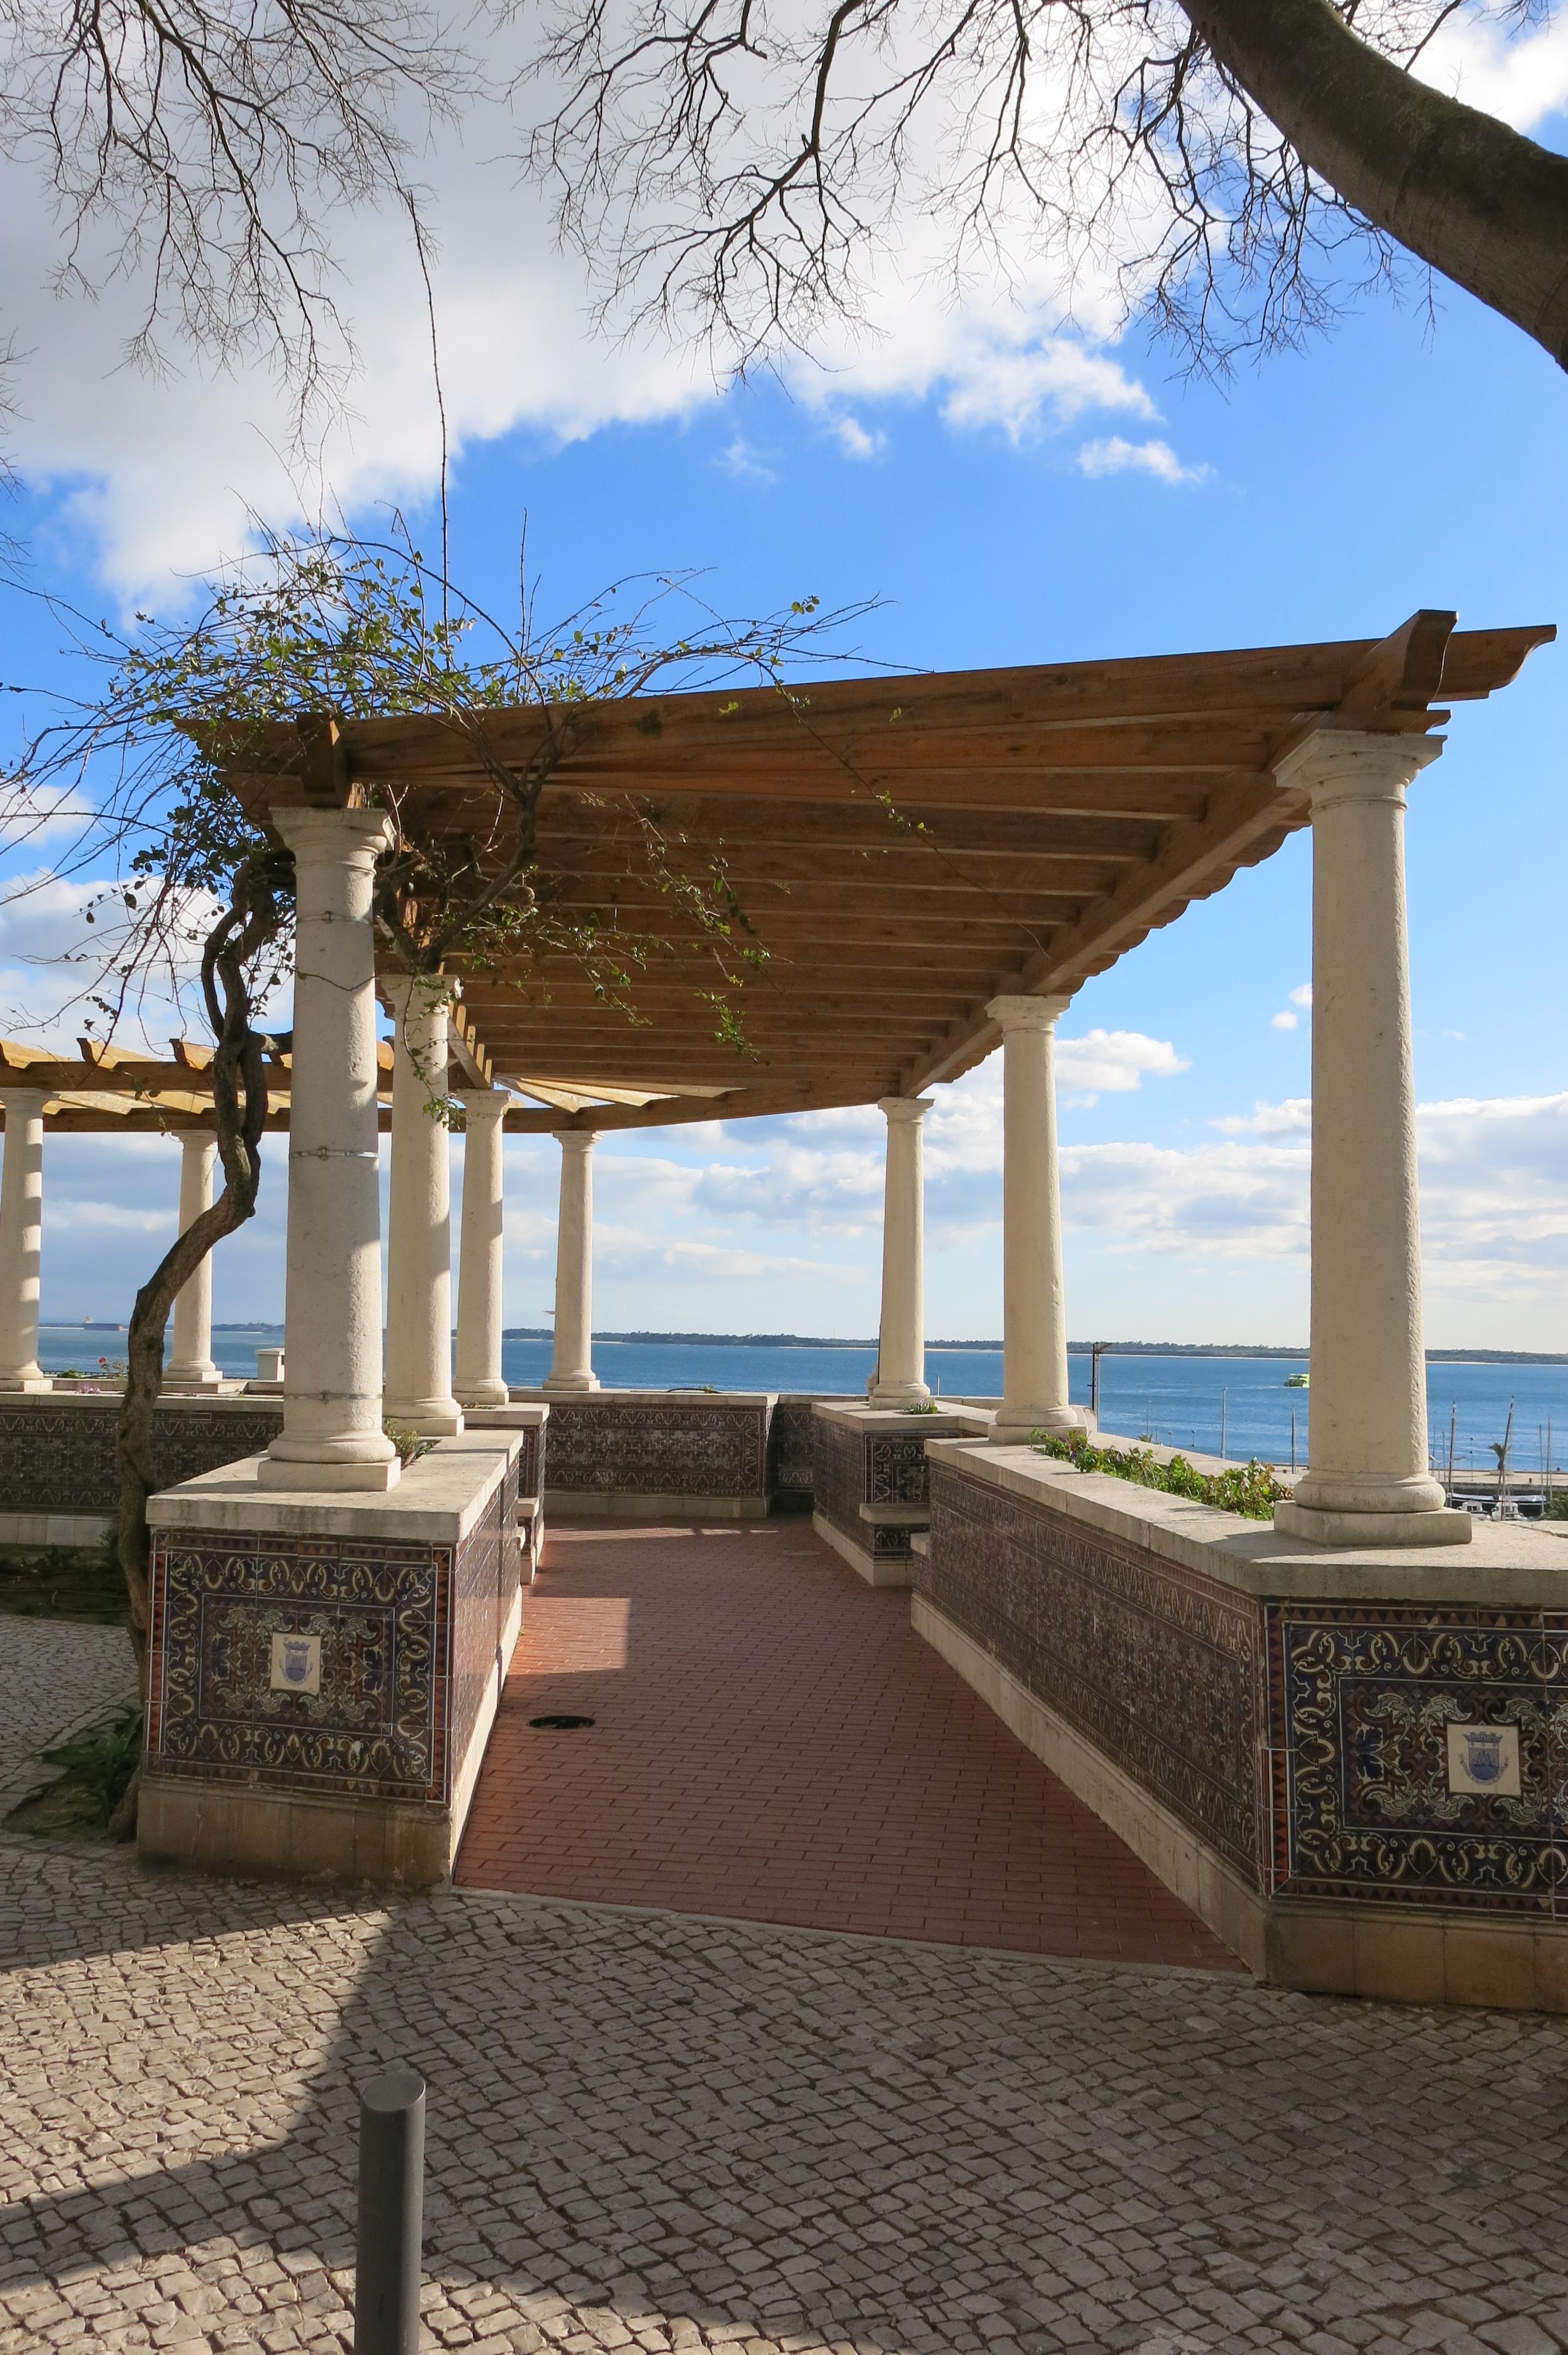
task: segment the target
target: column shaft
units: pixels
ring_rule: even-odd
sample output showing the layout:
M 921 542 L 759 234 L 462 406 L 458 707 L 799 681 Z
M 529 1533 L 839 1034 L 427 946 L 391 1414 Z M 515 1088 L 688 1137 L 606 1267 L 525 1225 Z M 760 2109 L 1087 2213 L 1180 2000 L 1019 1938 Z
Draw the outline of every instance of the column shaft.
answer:
M 503 1091 L 472 1091 L 462 1094 L 466 1120 L 461 1228 L 455 1396 L 465 1408 L 506 1405 L 509 1394 L 503 1370 L 503 1117 L 508 1100 Z
M 40 1295 L 44 1095 L 38 1090 L 7 1087 L 0 1091 L 5 1118 L 3 1167 L 0 1170 L 0 1391 L 50 1388 L 37 1360 Z
M 999 1444 L 1015 1444 L 1033 1429 L 1059 1432 L 1084 1427 L 1083 1412 L 1069 1404 L 1054 1060 L 1054 1025 L 1069 1001 L 1066 997 L 1001 996 L 991 1002 L 987 1011 L 1001 1027 L 1003 1042 L 1003 1275 L 1004 1401 L 991 1436 Z
M 262 1486 L 312 1489 L 385 1489 L 396 1484 L 401 1467 L 382 1429 L 382 1323 L 376 1045 L 371 905 L 375 858 L 392 837 L 388 819 L 367 810 L 281 810 L 272 813 L 276 830 L 295 855 L 297 876 L 296 968 L 291 1098 L 286 1297 L 285 1422 L 260 1465 Z
M 881 1310 L 877 1377 L 870 1395 L 872 1404 L 896 1405 L 919 1402 L 930 1396 L 924 1374 L 923 1122 L 931 1100 L 891 1097 L 879 1103 L 887 1122 Z
M 463 1428 L 461 1410 L 452 1391 L 452 1336 L 450 1231 L 450 1128 L 441 1112 L 446 1097 L 450 984 L 438 979 L 399 977 L 384 986 L 395 1023 L 390 1191 L 388 1210 L 386 1415 L 428 1436 L 453 1435 Z
M 220 1379 L 211 1351 L 212 1256 L 209 1252 L 176 1296 L 174 1312 L 173 1355 L 164 1375 L 164 1389 L 200 1389 L 215 1387 Z M 183 1135 L 178 1227 L 182 1235 L 213 1202 L 217 1150 L 215 1138 L 204 1132 L 192 1130 Z
M 562 1154 L 555 1325 L 551 1370 L 543 1386 L 546 1391 L 577 1392 L 597 1390 L 600 1385 L 591 1365 L 592 1287 L 591 1283 L 593 1206 L 592 1156 L 597 1135 L 588 1129 L 558 1132 Z
M 1471 1532 L 1468 1516 L 1444 1510 L 1443 1488 L 1428 1468 L 1404 840 L 1404 787 L 1442 749 L 1434 739 L 1320 730 L 1277 765 L 1279 784 L 1311 788 L 1313 828 L 1313 977 L 1311 1241 L 1311 1366 L 1309 1468 L 1277 1525 L 1324 1542 L 1466 1542 Z

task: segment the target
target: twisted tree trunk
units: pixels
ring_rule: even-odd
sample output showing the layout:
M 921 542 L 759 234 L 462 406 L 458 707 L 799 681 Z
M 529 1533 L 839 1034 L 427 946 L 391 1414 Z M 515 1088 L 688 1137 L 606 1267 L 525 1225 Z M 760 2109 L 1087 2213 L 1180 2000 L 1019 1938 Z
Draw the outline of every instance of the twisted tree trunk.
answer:
M 1568 162 L 1491 116 L 1433 89 L 1362 42 L 1330 0 L 1181 0 L 1186 14 L 1216 60 L 1287 137 L 1307 165 L 1379 229 L 1528 333 L 1562 366 L 1568 366 Z
M 211 1069 L 217 1149 L 225 1181 L 221 1194 L 178 1237 L 136 1297 L 129 1327 L 127 1381 L 117 1428 L 116 1461 L 119 1487 L 116 1542 L 128 1597 L 129 1625 L 146 1707 L 150 1592 L 147 1502 L 156 1485 L 152 1455 L 154 1409 L 163 1383 L 164 1331 L 175 1297 L 216 1243 L 254 1215 L 260 1177 L 260 1142 L 269 1107 L 260 1035 L 253 1027 L 248 966 L 276 937 L 287 916 L 281 859 L 270 851 L 253 855 L 237 874 L 229 905 L 203 947 L 202 986 L 217 1048 Z M 127 1839 L 134 1830 L 141 1774 L 139 1765 L 110 1823 L 111 1835 Z

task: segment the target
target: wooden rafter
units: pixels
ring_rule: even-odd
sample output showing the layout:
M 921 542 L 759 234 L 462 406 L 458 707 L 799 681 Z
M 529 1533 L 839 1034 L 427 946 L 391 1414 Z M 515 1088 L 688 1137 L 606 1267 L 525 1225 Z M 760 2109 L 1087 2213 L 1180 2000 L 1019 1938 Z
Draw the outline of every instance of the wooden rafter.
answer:
M 624 966 L 635 1023 L 567 957 L 544 953 L 498 975 L 466 973 L 453 1062 L 471 1079 L 513 1073 L 530 1101 L 506 1115 L 509 1129 L 636 1125 L 858 1103 L 959 1075 L 995 1043 L 985 1004 L 1001 992 L 1068 993 L 1308 823 L 1307 802 L 1273 783 L 1277 759 L 1315 728 L 1424 731 L 1509 683 L 1551 627 L 1457 632 L 1452 613 L 1424 610 L 1383 639 L 917 677 L 826 680 L 787 697 L 767 688 L 638 698 L 596 709 L 547 783 L 539 805 L 537 888 L 564 916 L 596 926 L 606 967 Z M 471 743 L 432 718 L 345 722 L 328 738 L 280 727 L 232 782 L 253 810 L 395 792 L 405 828 L 438 839 L 489 828 L 494 796 Z M 732 891 L 745 919 L 726 936 L 704 938 L 666 887 L 669 871 L 711 887 L 722 919 Z M 495 751 L 521 762 L 540 745 L 541 715 L 522 709 L 489 721 Z M 712 996 L 738 1015 L 750 1051 L 737 1057 Z M 754 968 L 739 954 L 758 944 L 767 956 Z

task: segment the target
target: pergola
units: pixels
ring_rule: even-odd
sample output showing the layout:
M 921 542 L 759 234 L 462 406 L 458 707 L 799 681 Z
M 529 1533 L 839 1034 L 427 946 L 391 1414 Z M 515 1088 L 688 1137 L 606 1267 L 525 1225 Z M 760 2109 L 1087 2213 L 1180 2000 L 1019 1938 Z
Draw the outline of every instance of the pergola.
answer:
M 274 1056 L 290 1140 L 290 1367 L 309 1360 L 273 1456 L 278 1482 L 386 1486 L 379 1322 L 372 1328 L 370 1259 L 380 1268 L 374 1137 L 392 1080 L 387 1411 L 433 1433 L 461 1429 L 460 1402 L 500 1404 L 500 1131 L 555 1131 L 564 1148 L 553 1389 L 590 1390 L 591 1147 L 599 1131 L 879 1103 L 889 1118 L 880 1400 L 921 1399 L 920 1091 L 959 1075 L 1004 1043 L 1005 1433 L 1068 1427 L 1051 1034 L 1079 986 L 1309 823 L 1314 830 L 1313 1467 L 1300 1491 L 1308 1517 L 1436 1522 L 1417 1399 L 1420 1322 L 1403 861 L 1404 789 L 1437 753 L 1451 709 L 1506 686 L 1552 626 L 1457 632 L 1454 614 L 1423 610 L 1386 637 L 1219 653 L 640 698 L 590 707 L 542 789 L 536 870 L 556 909 L 641 954 L 631 1020 L 566 954 L 520 954 L 506 969 L 410 984 L 376 948 L 369 920 L 370 879 L 394 799 L 405 836 L 440 845 L 493 826 L 496 794 L 471 734 L 437 717 L 279 725 L 249 750 L 235 790 L 295 853 L 300 889 L 295 1030 Z M 85 1054 L 81 1063 L 8 1063 L 0 1092 L 37 1126 L 203 1125 L 200 1054 L 182 1048 L 168 1066 Z M 737 994 L 745 1050 L 717 1035 L 712 949 L 673 934 L 659 881 L 631 852 L 653 823 L 689 875 L 721 870 L 766 957 Z M 468 1109 L 456 1394 L 449 1362 L 448 1140 L 429 1104 L 430 1071 L 446 1071 Z M 541 749 L 544 716 L 525 709 L 484 717 L 489 751 L 520 767 Z M 376 1048 L 374 996 L 397 1016 L 396 1042 Z

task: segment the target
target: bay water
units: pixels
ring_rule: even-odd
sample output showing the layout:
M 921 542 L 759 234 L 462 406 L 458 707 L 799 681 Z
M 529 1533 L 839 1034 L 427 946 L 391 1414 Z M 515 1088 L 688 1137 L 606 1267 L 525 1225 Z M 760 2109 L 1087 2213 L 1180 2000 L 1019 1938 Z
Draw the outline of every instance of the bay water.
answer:
M 1308 1369 L 1306 1359 L 1122 1355 L 1108 1351 L 1100 1359 L 1100 1423 L 1107 1433 L 1216 1454 L 1241 1459 L 1254 1455 L 1278 1465 L 1306 1464 L 1310 1394 L 1287 1379 Z M 1568 1463 L 1568 1365 L 1467 1363 L 1430 1363 L 1427 1373 L 1430 1436 L 1436 1461 L 1446 1465 L 1452 1421 L 1456 1470 L 1496 1468 L 1489 1443 L 1501 1441 L 1514 1405 L 1510 1469 L 1527 1474 L 1545 1467 L 1548 1428 L 1557 1467 Z M 756 1391 L 863 1396 L 875 1352 L 849 1347 L 647 1340 L 600 1340 L 594 1341 L 594 1367 L 606 1387 L 673 1391 Z M 1002 1385 L 1001 1351 L 956 1348 L 927 1350 L 927 1380 L 946 1396 L 997 1396 Z M 40 1330 L 40 1361 L 48 1373 L 74 1369 L 88 1375 L 124 1356 L 123 1334 L 56 1326 Z M 258 1327 L 214 1333 L 214 1358 L 226 1374 L 254 1375 L 258 1348 L 281 1342 L 280 1327 Z M 549 1369 L 550 1343 L 513 1337 L 503 1343 L 503 1372 L 514 1385 L 535 1386 Z M 1087 1403 L 1090 1380 L 1089 1355 L 1074 1351 L 1069 1366 L 1072 1398 Z

